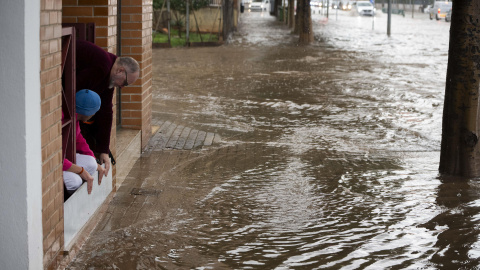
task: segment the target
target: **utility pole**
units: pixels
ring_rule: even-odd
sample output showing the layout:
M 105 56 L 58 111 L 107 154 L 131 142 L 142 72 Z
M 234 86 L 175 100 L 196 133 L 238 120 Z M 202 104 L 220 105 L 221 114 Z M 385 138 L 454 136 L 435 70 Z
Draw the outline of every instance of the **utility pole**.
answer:
M 414 18 L 414 13 L 415 7 L 414 9 L 415 3 L 415 1 L 413 0 L 411 0 L 412 10 L 412 18 Z
M 388 12 L 387 29 L 387 36 L 389 36 L 390 38 L 391 32 L 391 0 L 388 0 Z
M 327 0 L 327 15 L 326 16 L 328 20 L 329 14 L 329 10 L 330 4 L 329 0 Z

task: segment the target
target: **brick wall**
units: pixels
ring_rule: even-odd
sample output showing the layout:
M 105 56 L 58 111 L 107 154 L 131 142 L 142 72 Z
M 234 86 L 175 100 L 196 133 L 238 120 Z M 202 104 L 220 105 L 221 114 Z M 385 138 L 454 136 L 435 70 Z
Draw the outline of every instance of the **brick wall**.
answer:
M 116 53 L 116 28 L 117 0 L 63 0 L 63 10 L 62 19 L 64 23 L 85 23 L 94 22 L 96 25 L 96 36 L 95 43 L 99 46 L 114 54 Z
M 131 86 L 122 89 L 122 94 L 121 98 L 122 106 L 122 127 L 142 130 L 142 148 L 145 147 L 151 135 L 152 77 L 152 23 L 153 13 L 152 0 L 122 0 L 122 34 L 122 56 L 130 56 L 134 58 L 139 62 L 141 70 L 139 79 Z
M 44 269 L 54 269 L 58 267 L 64 257 L 59 253 L 64 249 L 63 228 L 63 192 L 61 118 L 61 22 L 96 23 L 96 44 L 112 53 L 116 53 L 117 5 L 117 0 L 41 0 L 41 34 L 40 39 L 41 49 L 41 100 L 42 150 L 42 200 Z M 122 0 L 124 6 L 122 20 L 124 20 L 123 29 L 123 55 L 133 56 L 140 64 L 141 68 L 140 77 L 135 84 L 124 89 L 122 100 L 124 107 L 122 114 L 126 127 L 142 129 L 142 147 L 144 147 L 151 135 L 152 69 L 151 29 L 152 23 L 152 0 Z M 114 153 L 116 140 L 116 119 L 114 119 L 112 129 L 111 148 Z
M 61 116 L 61 104 L 62 100 L 61 91 L 61 12 L 62 4 L 61 0 L 41 0 L 40 44 L 41 56 L 41 119 L 42 135 L 41 139 L 42 145 L 42 200 L 44 267 L 46 269 L 52 269 L 55 265 L 55 258 L 63 247 L 63 192 L 62 159 Z

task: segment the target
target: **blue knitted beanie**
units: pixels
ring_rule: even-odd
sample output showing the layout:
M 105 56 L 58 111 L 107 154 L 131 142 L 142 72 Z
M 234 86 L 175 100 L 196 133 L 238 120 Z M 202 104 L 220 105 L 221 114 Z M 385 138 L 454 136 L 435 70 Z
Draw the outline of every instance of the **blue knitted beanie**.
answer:
M 101 102 L 101 100 L 98 94 L 90 90 L 86 89 L 82 90 L 81 90 L 76 93 L 76 113 L 83 115 L 88 116 L 94 115 L 100 108 Z

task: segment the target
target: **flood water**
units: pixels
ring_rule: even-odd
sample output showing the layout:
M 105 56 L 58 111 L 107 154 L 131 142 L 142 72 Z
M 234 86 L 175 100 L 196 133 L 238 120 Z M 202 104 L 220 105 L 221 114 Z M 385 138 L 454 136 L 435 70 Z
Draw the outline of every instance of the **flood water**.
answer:
M 480 185 L 475 180 L 441 179 L 438 174 L 441 127 L 450 24 L 443 21 L 429 21 L 428 15 L 417 13 L 415 18 L 393 15 L 392 37 L 386 35 L 387 15 L 379 14 L 376 18 L 351 16 L 347 12 L 331 13 L 329 21 L 317 12 L 313 17 L 316 41 L 311 45 L 299 47 L 288 29 L 268 14 L 247 12 L 241 15 L 241 23 L 230 44 L 215 48 L 155 50 L 153 118 L 166 120 L 221 134 L 222 142 L 218 145 L 182 154 L 190 157 L 179 168 L 173 167 L 167 176 L 154 176 L 148 173 L 161 163 L 162 156 L 175 154 L 175 150 L 159 151 L 141 159 L 129 181 L 142 174 L 164 190 L 164 196 L 181 196 L 184 202 L 156 208 L 155 213 L 130 226 L 112 225 L 112 229 L 127 231 L 135 236 L 129 247 L 140 241 L 143 247 L 133 252 L 123 246 L 125 239 L 111 234 L 95 255 L 83 256 L 84 262 L 92 265 L 108 256 L 112 260 L 128 261 L 133 269 L 459 269 L 478 269 L 480 259 L 479 223 L 480 219 Z M 190 195 L 171 195 L 168 184 Z

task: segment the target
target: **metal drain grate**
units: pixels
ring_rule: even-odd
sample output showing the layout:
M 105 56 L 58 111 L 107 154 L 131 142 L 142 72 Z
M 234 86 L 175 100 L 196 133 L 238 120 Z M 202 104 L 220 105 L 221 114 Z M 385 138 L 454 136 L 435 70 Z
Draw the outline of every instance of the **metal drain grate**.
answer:
M 132 195 L 137 195 L 154 196 L 159 196 L 157 195 L 161 192 L 159 190 L 153 189 L 147 189 L 137 188 L 133 188 L 130 193 Z

